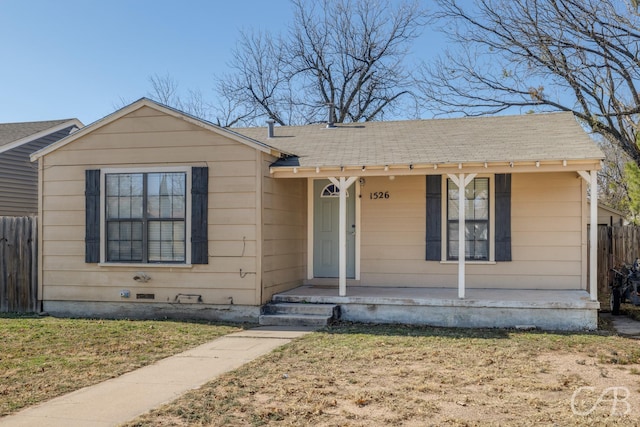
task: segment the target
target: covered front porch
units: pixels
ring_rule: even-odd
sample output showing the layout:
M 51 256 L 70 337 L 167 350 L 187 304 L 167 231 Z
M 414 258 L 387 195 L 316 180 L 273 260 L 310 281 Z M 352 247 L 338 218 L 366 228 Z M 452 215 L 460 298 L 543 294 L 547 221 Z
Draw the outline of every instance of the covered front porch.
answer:
M 589 292 L 582 290 L 545 290 L 468 288 L 464 300 L 458 297 L 458 288 L 407 287 L 389 287 L 348 286 L 348 296 L 340 296 L 338 286 L 324 285 L 305 285 L 274 295 L 273 302 L 328 304 L 340 304 L 341 320 L 371 323 L 401 323 L 451 327 L 495 327 L 502 328 L 531 327 L 548 330 L 597 330 L 597 316 L 599 303 L 592 301 Z

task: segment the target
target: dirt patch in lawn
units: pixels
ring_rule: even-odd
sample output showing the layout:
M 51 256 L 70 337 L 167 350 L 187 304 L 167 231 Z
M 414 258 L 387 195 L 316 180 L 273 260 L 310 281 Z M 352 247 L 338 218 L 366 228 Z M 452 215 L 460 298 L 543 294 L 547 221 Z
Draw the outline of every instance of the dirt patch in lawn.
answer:
M 610 424 L 635 426 L 640 412 L 640 347 L 638 342 L 606 333 L 580 334 L 378 326 L 341 325 L 302 338 L 232 372 L 133 422 L 127 426 L 248 425 L 298 426 L 302 425 L 329 426 L 522 425 L 593 425 Z

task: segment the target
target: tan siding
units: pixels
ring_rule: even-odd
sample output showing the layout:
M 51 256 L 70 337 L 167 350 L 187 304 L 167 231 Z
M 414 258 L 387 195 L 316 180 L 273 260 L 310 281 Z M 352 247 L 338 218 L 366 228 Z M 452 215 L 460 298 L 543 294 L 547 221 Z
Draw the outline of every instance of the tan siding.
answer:
M 232 193 L 239 192 L 243 193 L 245 192 L 255 194 L 256 189 L 255 178 L 253 177 L 229 177 L 219 176 L 213 181 L 209 183 L 210 189 L 214 194 L 221 193 Z
M 248 208 L 244 209 L 235 209 L 219 208 L 214 210 L 213 214 L 210 218 L 210 223 L 215 225 L 238 224 L 255 224 L 256 219 L 256 213 L 255 209 Z
M 69 207 L 64 206 L 63 204 L 57 203 L 59 206 L 63 206 L 63 210 L 54 211 L 49 205 L 48 208 L 50 209 L 47 215 L 43 216 L 42 222 L 45 227 L 50 225 L 53 226 L 63 226 L 70 223 L 73 224 L 78 224 L 84 221 L 85 216 L 83 211 L 77 211 L 69 210 Z
M 152 109 L 143 108 L 44 156 L 43 230 L 42 239 L 44 299 L 59 300 L 120 301 L 119 289 L 128 289 L 133 293 L 156 293 L 156 302 L 173 301 L 177 293 L 202 295 L 203 303 L 226 304 L 232 297 L 235 304 L 255 305 L 260 303 L 259 291 L 255 286 L 255 276 L 250 274 L 242 278 L 239 272 L 256 272 L 257 239 L 256 230 L 256 174 L 257 166 L 255 149 L 181 120 L 161 114 Z M 209 264 L 189 268 L 146 266 L 99 266 L 84 263 L 84 178 L 86 169 L 167 166 L 205 166 L 209 166 Z M 131 279 L 137 271 L 145 271 L 152 279 L 145 285 Z M 129 301 L 143 303 L 132 297 Z
M 76 211 L 83 210 L 85 202 L 84 196 L 77 195 L 77 193 L 74 195 L 70 195 L 60 194 L 66 197 L 57 197 L 61 195 L 49 195 L 44 197 L 44 202 L 51 210 L 56 212 L 60 211 L 69 210 Z M 81 190 L 84 192 L 84 189 Z
M 111 133 L 105 134 L 101 128 L 91 134 L 91 139 L 95 145 L 102 146 L 108 146 L 118 144 L 118 140 L 125 134 L 130 135 L 137 135 L 136 148 L 143 149 L 150 149 L 164 146 L 161 141 L 171 139 L 180 139 L 180 143 L 193 147 L 200 147 L 204 148 L 213 146 L 220 147 L 233 147 L 236 141 L 222 140 L 216 139 L 215 142 L 207 142 L 207 136 L 211 133 L 205 130 L 198 130 L 192 129 L 190 132 L 188 125 L 181 131 L 177 130 L 164 132 L 160 131 L 155 131 L 123 133 Z M 81 151 L 94 150 L 95 146 L 91 144 L 83 144 L 72 147 L 74 152 Z
M 46 198 L 58 196 L 73 196 L 71 197 L 82 195 L 81 197 L 84 197 L 84 169 L 81 173 L 74 174 L 71 170 L 67 176 L 82 177 L 82 180 L 70 181 L 48 181 L 44 183 L 42 192 L 44 192 L 43 197 Z M 49 175 L 47 171 L 45 171 L 45 176 Z
M 520 231 L 521 232 L 571 232 L 580 231 L 580 224 L 577 223 L 574 216 L 560 217 L 555 217 L 553 221 L 538 221 L 539 217 L 534 216 L 526 214 L 528 215 L 512 216 L 512 228 Z
M 555 202 L 520 200 L 519 203 L 512 206 L 512 216 L 517 217 L 525 216 L 532 217 L 558 217 L 558 212 L 562 212 L 564 215 L 572 217 L 579 217 L 581 214 L 581 210 L 580 201 L 561 201 Z
M 307 183 L 305 179 L 273 179 L 269 173 L 268 166 L 274 159 L 264 154 L 263 159 L 263 226 L 263 243 L 262 247 L 263 259 L 262 269 L 263 289 L 263 302 L 267 302 L 273 294 L 300 285 L 306 274 L 306 249 Z
M 55 245 L 51 244 L 46 246 L 43 250 L 43 255 L 67 256 L 84 257 L 84 248 L 76 242 L 72 240 L 65 241 L 63 240 L 56 240 Z
M 129 148 L 123 147 L 119 149 L 103 150 L 105 149 L 85 150 L 69 150 L 62 158 L 54 155 L 49 164 L 50 166 L 59 165 L 80 164 L 98 161 L 103 164 L 122 164 L 125 160 L 125 164 L 134 165 L 145 165 L 155 163 L 152 159 L 157 158 L 163 154 L 170 156 L 172 163 L 181 163 L 192 162 L 207 158 L 207 153 L 211 151 L 211 147 L 201 146 L 176 147 L 162 146 L 163 147 L 145 148 Z M 241 162 L 236 167 L 256 163 L 251 159 L 237 159 L 231 156 L 221 158 L 211 159 L 217 162 Z M 246 176 L 246 170 L 240 170 L 238 174 L 232 176 Z M 179 142 L 185 134 L 181 132 L 181 137 L 177 138 Z M 150 151 L 155 151 L 154 155 L 150 157 Z M 225 167 L 221 163 L 219 167 Z M 223 176 L 228 176 L 227 172 Z
M 229 224 L 211 225 L 211 222 L 209 225 L 209 240 L 232 241 L 241 241 L 244 237 L 247 241 L 252 240 L 256 240 L 255 224 Z
M 231 257 L 240 258 L 250 256 L 255 256 L 256 252 L 256 242 L 253 240 L 244 241 L 240 240 L 220 240 L 220 235 L 217 240 L 211 240 L 209 243 L 209 252 L 210 256 Z
M 81 245 L 84 245 L 85 232 L 84 225 L 84 218 L 81 224 L 73 226 L 69 225 L 59 226 L 51 226 L 43 227 L 42 240 L 43 238 L 43 248 L 49 241 L 55 247 L 56 241 L 82 241 Z M 42 215 L 42 220 L 49 215 L 45 212 Z M 84 252 L 84 246 L 82 246 L 83 254 Z
M 578 289 L 582 288 L 583 255 L 582 205 L 585 197 L 581 181 L 574 173 L 512 174 L 512 249 L 513 261 L 490 264 L 467 264 L 467 287 Z M 457 286 L 457 263 L 425 262 L 425 196 L 426 186 L 424 177 L 399 177 L 395 179 L 368 177 L 362 189 L 361 238 L 361 281 L 362 285 L 395 286 Z M 370 200 L 369 193 L 389 190 L 389 199 Z

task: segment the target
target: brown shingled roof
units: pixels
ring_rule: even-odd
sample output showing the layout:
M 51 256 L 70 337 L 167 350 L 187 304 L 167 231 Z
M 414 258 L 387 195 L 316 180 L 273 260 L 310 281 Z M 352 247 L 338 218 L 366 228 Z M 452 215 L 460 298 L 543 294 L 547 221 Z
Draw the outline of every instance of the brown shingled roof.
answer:
M 594 142 L 577 122 L 571 112 L 511 116 L 499 116 L 464 118 L 338 124 L 335 128 L 327 128 L 324 124 L 297 126 L 275 127 L 274 138 L 267 138 L 267 128 L 252 128 L 232 129 L 236 132 L 269 145 L 282 151 L 297 154 L 300 167 L 351 166 L 370 166 L 377 165 L 522 161 L 603 159 L 604 155 Z

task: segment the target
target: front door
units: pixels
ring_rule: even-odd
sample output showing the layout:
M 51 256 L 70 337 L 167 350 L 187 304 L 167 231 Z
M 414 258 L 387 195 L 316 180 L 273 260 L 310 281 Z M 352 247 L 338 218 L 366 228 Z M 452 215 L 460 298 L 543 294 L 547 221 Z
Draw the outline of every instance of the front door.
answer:
M 334 185 L 328 180 L 314 180 L 314 252 L 313 256 L 314 278 L 335 278 L 339 276 L 339 193 Z M 356 229 L 355 220 L 355 184 L 348 189 L 347 197 L 347 278 L 355 278 L 355 233 Z

